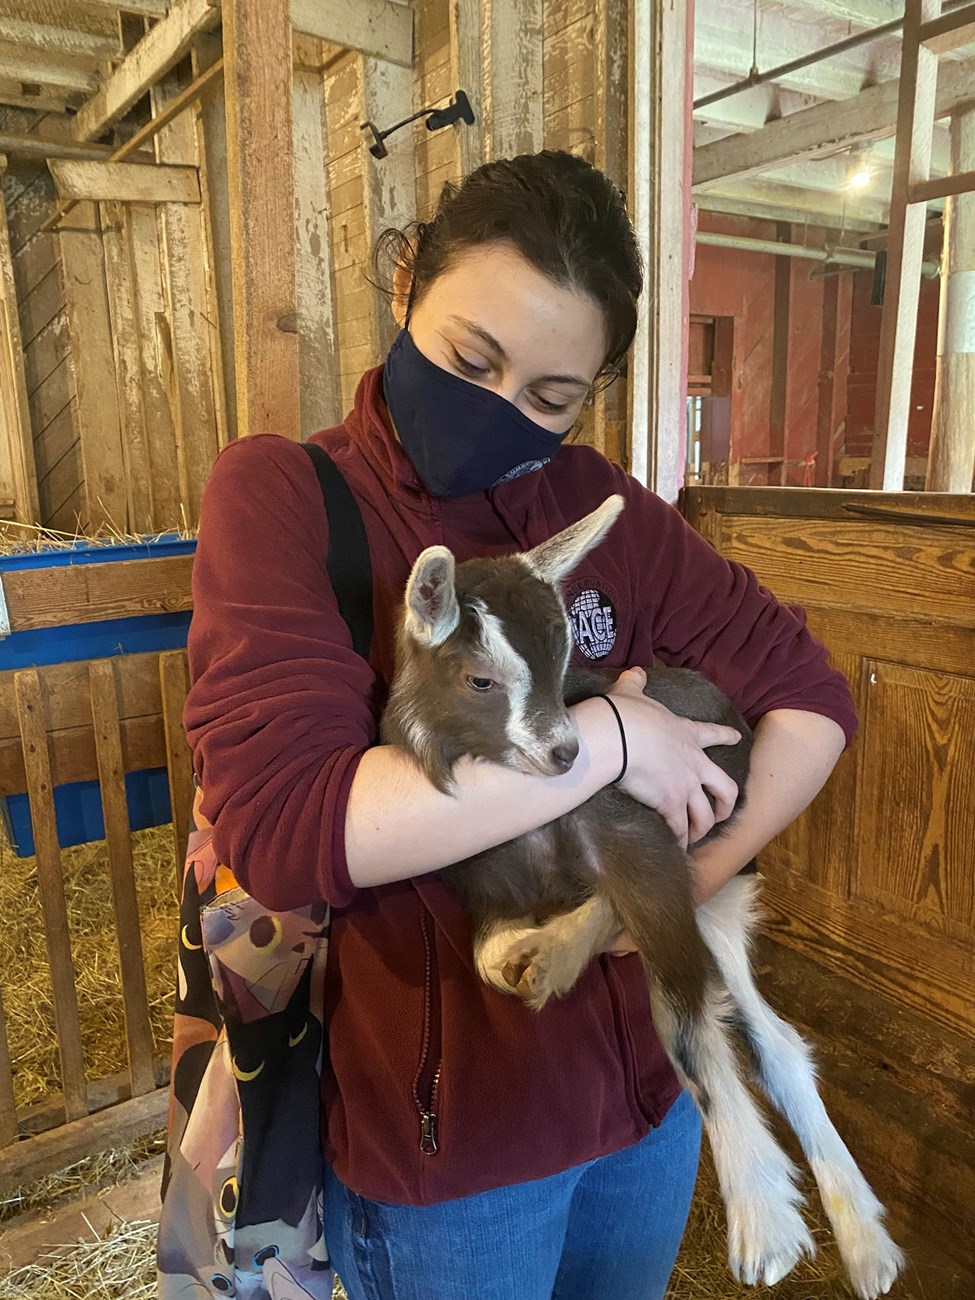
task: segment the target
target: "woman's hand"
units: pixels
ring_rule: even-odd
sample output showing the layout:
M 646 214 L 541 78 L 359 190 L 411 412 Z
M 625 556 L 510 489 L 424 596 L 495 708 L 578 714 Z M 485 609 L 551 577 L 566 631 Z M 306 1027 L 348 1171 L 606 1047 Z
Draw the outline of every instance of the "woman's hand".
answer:
M 635 799 L 658 812 L 665 819 L 684 849 L 703 838 L 717 822 L 729 817 L 738 796 L 737 785 L 704 751 L 708 746 L 736 744 L 742 738 L 735 729 L 721 725 L 692 721 L 675 715 L 663 705 L 642 694 L 647 679 L 643 668 L 631 668 L 622 673 L 608 693 L 619 711 L 627 737 L 628 763 L 620 788 Z M 713 809 L 707 791 L 715 800 Z

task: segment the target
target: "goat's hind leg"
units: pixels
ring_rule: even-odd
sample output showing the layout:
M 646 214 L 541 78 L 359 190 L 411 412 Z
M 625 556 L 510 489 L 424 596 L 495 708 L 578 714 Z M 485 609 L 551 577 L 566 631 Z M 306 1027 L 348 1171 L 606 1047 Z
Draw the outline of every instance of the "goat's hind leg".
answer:
M 755 986 L 748 957 L 748 940 L 754 923 L 757 885 L 753 877 L 736 877 L 696 913 L 699 929 L 714 957 L 737 1008 L 739 1027 L 753 1058 L 760 1087 L 792 1126 L 813 1172 L 845 1266 L 860 1300 L 872 1300 L 888 1292 L 905 1259 L 882 1225 L 884 1211 L 829 1118 L 818 1091 L 810 1048 L 795 1029 L 772 1011 Z
M 650 889 L 645 866 L 620 853 L 605 880 L 618 915 L 641 953 L 647 974 L 655 1027 L 671 1060 L 702 1113 L 728 1217 L 729 1265 L 734 1275 L 744 1283 L 774 1285 L 792 1269 L 803 1254 L 815 1254 L 815 1246 L 799 1210 L 803 1199 L 795 1183 L 796 1168 L 774 1139 L 759 1108 L 742 1080 L 728 1022 L 734 1010 L 716 966 L 695 923 L 688 876 L 680 885 L 684 862 L 665 860 Z

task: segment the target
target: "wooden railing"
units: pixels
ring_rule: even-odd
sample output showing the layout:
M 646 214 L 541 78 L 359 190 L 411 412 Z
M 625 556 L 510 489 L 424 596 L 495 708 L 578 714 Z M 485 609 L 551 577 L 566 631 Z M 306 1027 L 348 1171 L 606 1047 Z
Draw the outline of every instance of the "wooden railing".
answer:
M 0 672 L 0 795 L 28 792 L 34 836 L 38 884 L 52 985 L 62 1094 L 42 1107 L 17 1108 L 2 1003 L 0 999 L 0 1193 L 162 1125 L 166 1115 L 168 1063 L 155 1055 L 150 1022 L 125 783 L 126 772 L 166 768 L 173 815 L 174 860 L 181 869 L 189 829 L 193 793 L 191 758 L 180 721 L 188 684 L 185 650 L 168 650 Z M 79 1014 L 54 799 L 54 789 L 67 783 L 93 780 L 100 786 L 125 1022 L 127 1069 L 113 1079 L 92 1079 L 86 1075 L 84 1034 Z M 189 608 L 190 557 L 34 570 L 3 578 L 12 631 Z

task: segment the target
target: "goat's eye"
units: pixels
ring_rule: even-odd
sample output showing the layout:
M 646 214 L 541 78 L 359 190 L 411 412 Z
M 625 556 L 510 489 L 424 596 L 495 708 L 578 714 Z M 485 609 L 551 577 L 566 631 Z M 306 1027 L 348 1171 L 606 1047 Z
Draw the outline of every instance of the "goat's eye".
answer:
M 494 680 L 484 677 L 468 676 L 467 681 L 470 687 L 476 691 L 483 692 L 488 691 L 493 688 L 495 684 Z

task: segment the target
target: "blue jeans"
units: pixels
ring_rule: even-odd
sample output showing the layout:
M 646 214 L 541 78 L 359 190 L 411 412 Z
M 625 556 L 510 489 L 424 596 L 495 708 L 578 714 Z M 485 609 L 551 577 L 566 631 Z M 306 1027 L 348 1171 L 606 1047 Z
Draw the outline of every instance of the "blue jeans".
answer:
M 425 1207 L 402 1206 L 367 1200 L 351 1192 L 327 1170 L 325 1176 L 324 1224 L 327 1247 L 351 1300 L 576 1300 L 662 1300 L 685 1227 L 697 1173 L 702 1121 L 688 1093 L 682 1092 L 659 1127 L 631 1147 L 546 1178 Z

